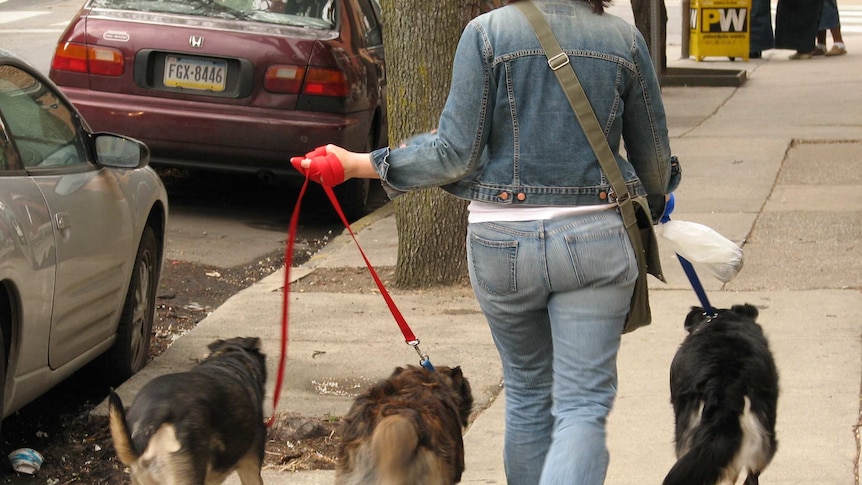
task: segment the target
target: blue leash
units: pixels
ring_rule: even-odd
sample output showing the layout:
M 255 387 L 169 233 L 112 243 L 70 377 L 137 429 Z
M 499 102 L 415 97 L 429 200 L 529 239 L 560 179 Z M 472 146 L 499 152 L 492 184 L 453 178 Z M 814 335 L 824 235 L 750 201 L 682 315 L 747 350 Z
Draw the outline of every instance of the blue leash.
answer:
M 677 254 L 679 261 L 691 284 L 693 289 L 700 301 L 705 315 L 715 316 L 717 313 L 710 303 L 698 276 L 692 264 L 688 260 Z
M 717 313 L 710 303 L 702 284 L 691 262 L 686 259 L 677 253 L 676 255 L 697 296 L 700 301 L 705 314 L 714 317 Z M 667 223 L 670 219 L 670 214 L 674 209 L 675 203 L 675 199 L 672 193 L 666 204 L 665 210 L 661 218 L 660 223 Z

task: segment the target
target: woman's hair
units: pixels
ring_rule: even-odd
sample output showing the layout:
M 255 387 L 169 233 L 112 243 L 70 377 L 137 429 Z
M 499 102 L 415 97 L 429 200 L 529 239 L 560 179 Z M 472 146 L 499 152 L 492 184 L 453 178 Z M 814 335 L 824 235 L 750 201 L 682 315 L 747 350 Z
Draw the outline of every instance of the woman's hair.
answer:
M 611 0 L 570 0 L 573 1 L 582 1 L 590 5 L 595 13 L 599 14 L 603 13 L 605 8 L 609 7 L 611 3 Z M 508 0 L 508 4 L 517 2 L 522 0 Z

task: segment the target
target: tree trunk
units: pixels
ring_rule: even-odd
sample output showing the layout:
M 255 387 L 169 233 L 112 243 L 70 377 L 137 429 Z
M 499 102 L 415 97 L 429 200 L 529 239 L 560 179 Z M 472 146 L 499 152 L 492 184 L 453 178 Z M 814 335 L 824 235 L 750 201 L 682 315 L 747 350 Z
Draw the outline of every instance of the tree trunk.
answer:
M 631 3 L 634 16 L 635 24 L 645 39 L 651 51 L 656 47 L 652 45 L 652 20 L 651 5 L 654 0 L 632 0 Z M 659 49 L 661 62 L 661 66 L 655 66 L 657 73 L 661 75 L 667 72 L 667 55 L 666 50 L 667 40 L 667 22 L 668 20 L 666 6 L 664 0 L 659 0 L 660 32 L 660 42 Z
M 403 139 L 435 128 L 448 94 L 453 56 L 464 25 L 474 15 L 502 4 L 502 0 L 437 0 L 426 2 L 411 0 L 387 0 L 381 3 L 384 25 L 384 44 L 386 55 L 388 79 L 387 98 L 390 142 L 395 146 Z M 456 198 L 439 189 L 425 189 L 403 195 L 394 201 L 399 244 L 395 285 L 401 287 L 415 287 L 452 284 L 464 281 L 467 273 L 465 240 L 466 230 L 467 202 Z

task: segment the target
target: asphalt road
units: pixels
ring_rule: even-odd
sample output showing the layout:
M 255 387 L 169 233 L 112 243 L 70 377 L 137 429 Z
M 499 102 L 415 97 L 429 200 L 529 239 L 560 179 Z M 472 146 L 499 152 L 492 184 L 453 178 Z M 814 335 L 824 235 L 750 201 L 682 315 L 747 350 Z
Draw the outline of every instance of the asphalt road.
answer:
M 171 211 L 169 219 L 166 259 L 195 263 L 221 268 L 230 268 L 251 263 L 274 252 L 283 252 L 290 218 L 298 197 L 298 187 L 285 183 L 263 182 L 253 176 L 242 176 L 213 173 L 195 173 L 174 177 L 163 171 L 163 178 L 168 188 Z M 303 251 L 302 241 L 329 241 L 343 231 L 343 225 L 337 218 L 328 200 L 317 187 L 312 187 L 303 199 L 296 240 L 295 251 Z M 387 201 L 382 190 L 377 183 L 371 194 L 371 211 Z

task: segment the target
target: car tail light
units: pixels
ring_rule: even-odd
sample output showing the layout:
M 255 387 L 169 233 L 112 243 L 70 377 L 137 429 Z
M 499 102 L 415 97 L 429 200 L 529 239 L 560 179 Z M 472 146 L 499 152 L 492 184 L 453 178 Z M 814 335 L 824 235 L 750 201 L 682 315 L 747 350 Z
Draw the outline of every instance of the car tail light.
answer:
M 86 46 L 78 44 L 62 43 L 57 46 L 52 63 L 52 68 L 58 70 L 88 73 Z
M 296 94 L 300 93 L 307 95 L 337 97 L 344 97 L 348 95 L 349 89 L 346 77 L 342 71 L 334 69 L 312 67 L 307 69 L 298 66 L 284 65 L 274 65 L 267 69 L 264 79 L 264 86 L 268 91 L 277 93 Z
M 303 94 L 325 96 L 344 97 L 349 94 L 349 87 L 346 77 L 342 71 L 336 69 L 314 68 L 309 68 L 303 90 Z
M 268 67 L 264 77 L 264 88 L 269 91 L 275 93 L 298 94 L 300 91 L 305 73 L 305 69 L 297 66 L 283 65 L 276 65 Z
M 57 46 L 52 63 L 52 68 L 57 70 L 79 72 L 110 76 L 120 76 L 124 70 L 124 60 L 121 52 L 116 49 L 98 46 L 89 46 L 73 43 L 62 43 Z

